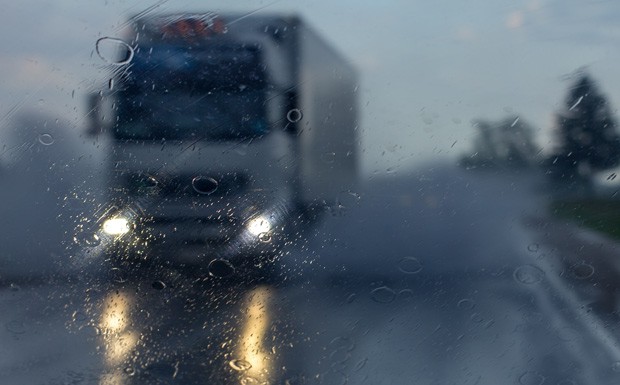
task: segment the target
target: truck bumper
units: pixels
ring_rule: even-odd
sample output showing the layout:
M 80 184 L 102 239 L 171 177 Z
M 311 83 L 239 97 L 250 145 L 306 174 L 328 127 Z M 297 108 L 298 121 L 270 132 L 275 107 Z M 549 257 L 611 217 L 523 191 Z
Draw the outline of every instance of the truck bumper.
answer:
M 170 207 L 160 208 L 156 215 L 146 213 L 136 219 L 129 237 L 123 237 L 121 241 L 128 245 L 127 249 L 131 252 L 131 247 L 141 250 L 142 259 L 155 259 L 175 263 L 198 264 L 207 266 L 213 259 L 225 259 L 232 261 L 246 260 L 262 256 L 277 254 L 287 237 L 287 228 L 292 226 L 298 212 L 290 196 L 274 198 L 267 204 L 264 200 L 260 206 L 253 204 L 244 207 L 238 206 L 233 210 L 202 211 L 202 215 L 188 215 L 187 211 L 181 213 L 184 215 L 171 215 L 175 210 Z M 168 215 L 163 215 L 165 209 Z

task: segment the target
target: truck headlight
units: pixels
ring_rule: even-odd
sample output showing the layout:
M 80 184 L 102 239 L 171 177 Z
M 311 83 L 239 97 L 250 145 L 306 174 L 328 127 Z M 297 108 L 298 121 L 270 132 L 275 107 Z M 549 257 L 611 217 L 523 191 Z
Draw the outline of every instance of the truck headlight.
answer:
M 263 216 L 259 216 L 248 221 L 246 226 L 249 233 L 255 236 L 258 236 L 262 234 L 268 233 L 272 229 L 272 225 L 269 219 Z
M 122 217 L 114 217 L 106 220 L 103 224 L 103 231 L 110 235 L 116 235 L 116 236 L 125 234 L 130 231 L 130 226 L 129 222 L 126 218 Z

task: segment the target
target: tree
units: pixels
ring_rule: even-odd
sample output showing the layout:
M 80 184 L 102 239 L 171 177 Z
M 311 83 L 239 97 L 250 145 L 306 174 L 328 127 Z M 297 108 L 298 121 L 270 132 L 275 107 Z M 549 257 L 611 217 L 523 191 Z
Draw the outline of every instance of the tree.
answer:
M 462 159 L 462 165 L 473 167 L 497 167 L 520 168 L 533 166 L 537 159 L 539 151 L 534 139 L 534 129 L 526 122 L 517 116 L 509 116 L 498 121 L 475 120 L 473 124 L 478 133 L 474 140 L 473 153 Z
M 613 167 L 620 162 L 620 138 L 616 130 L 617 125 L 606 98 L 599 91 L 594 81 L 586 74 L 582 74 L 569 90 L 565 102 L 565 109 L 556 114 L 558 151 L 551 162 L 561 171 L 557 176 L 588 180 L 591 173 Z

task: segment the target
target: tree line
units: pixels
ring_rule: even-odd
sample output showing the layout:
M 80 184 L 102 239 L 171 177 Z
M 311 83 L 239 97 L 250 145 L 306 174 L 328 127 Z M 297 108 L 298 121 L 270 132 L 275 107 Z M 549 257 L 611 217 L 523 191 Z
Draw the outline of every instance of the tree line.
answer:
M 554 139 L 556 144 L 551 154 L 545 157 L 534 139 L 535 129 L 520 116 L 509 116 L 498 121 L 476 120 L 472 123 L 477 131 L 472 153 L 463 156 L 460 161 L 461 165 L 470 168 L 508 168 L 543 167 L 549 176 L 558 181 L 568 181 L 580 183 L 588 183 L 593 173 L 617 166 L 620 162 L 620 137 L 617 130 L 618 126 L 612 110 L 606 98 L 590 75 L 582 71 L 569 88 L 562 107 L 555 115 Z

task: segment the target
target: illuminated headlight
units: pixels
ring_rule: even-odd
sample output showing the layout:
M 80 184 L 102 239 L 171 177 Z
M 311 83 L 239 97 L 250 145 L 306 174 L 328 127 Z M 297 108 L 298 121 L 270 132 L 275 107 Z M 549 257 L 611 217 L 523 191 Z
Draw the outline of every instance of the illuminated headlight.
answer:
M 103 224 L 103 231 L 110 235 L 122 235 L 128 233 L 130 230 L 130 226 L 129 222 L 126 218 L 120 217 L 115 217 L 106 220 Z
M 262 216 L 257 217 L 252 219 L 247 223 L 247 228 L 248 232 L 255 236 L 259 236 L 259 235 L 267 233 L 272 229 L 272 225 L 270 221 L 266 218 Z

